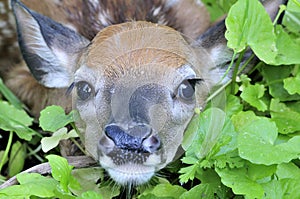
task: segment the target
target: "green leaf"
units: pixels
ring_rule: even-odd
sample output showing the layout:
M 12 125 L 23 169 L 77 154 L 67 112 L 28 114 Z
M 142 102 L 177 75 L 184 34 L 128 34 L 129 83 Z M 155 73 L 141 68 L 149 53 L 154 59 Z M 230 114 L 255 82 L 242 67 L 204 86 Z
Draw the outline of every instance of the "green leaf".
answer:
M 21 110 L 23 108 L 23 104 L 20 101 L 6 86 L 3 82 L 3 81 L 0 77 L 0 91 L 7 100 L 16 108 Z
M 199 124 L 199 118 L 200 116 L 196 114 L 192 119 L 188 125 L 184 133 L 184 137 L 182 142 L 182 146 L 185 151 L 190 147 L 194 140 L 197 133 L 197 131 Z
M 278 131 L 283 134 L 294 133 L 292 132 L 300 131 L 300 122 L 299 124 L 300 119 L 300 115 L 299 111 L 295 111 L 287 106 L 283 103 L 279 103 L 281 102 L 277 99 L 272 99 L 271 102 L 270 107 L 270 111 L 272 119 L 272 121 L 275 121 L 278 128 Z
M 57 146 L 61 140 L 66 140 L 66 139 L 78 137 L 78 136 L 75 130 L 74 129 L 69 132 L 68 134 L 68 129 L 64 127 L 60 129 L 53 133 L 51 137 L 43 137 L 41 141 L 42 147 L 42 149 L 45 153 L 49 151 Z
M 296 77 L 293 77 L 287 78 L 283 80 L 284 84 L 284 88 L 292 95 L 298 93 L 296 94 L 300 94 L 300 72 L 299 72 Z
M 292 66 L 264 66 L 261 68 L 261 72 L 263 76 L 266 81 L 267 85 L 269 85 L 269 92 L 272 97 L 277 98 L 281 101 L 283 101 L 300 100 L 300 95 L 294 94 L 296 95 L 290 95 L 284 87 L 283 79 L 284 81 L 284 79 L 289 77 L 294 67 Z
M 260 111 L 266 111 L 268 107 L 267 107 L 266 103 L 262 100 L 262 98 L 264 95 L 265 89 L 264 85 L 256 84 L 254 85 L 250 85 L 246 87 L 244 87 L 241 94 L 241 98 L 247 102 L 252 106 L 256 108 Z
M 70 123 L 75 121 L 74 114 L 74 112 L 69 113 L 71 114 L 66 115 L 64 110 L 59 106 L 50 106 L 41 111 L 41 114 L 39 119 L 41 128 L 45 131 L 49 131 L 54 132 Z
M 276 56 L 276 60 L 272 63 L 278 65 L 283 64 L 287 65 L 292 64 L 299 64 L 300 62 L 300 42 L 293 38 L 287 33 L 284 31 L 282 27 L 278 25 L 277 27 L 276 25 L 276 34 L 277 36 L 276 45 L 278 49 L 278 55 Z
M 219 0 L 202 0 L 202 2 L 206 4 L 206 8 L 207 8 L 210 14 L 211 20 L 211 21 L 215 21 L 225 14 L 227 14 L 230 8 L 237 0 L 225 0 L 227 1 Z
M 238 130 L 236 131 L 241 131 L 245 126 L 249 125 L 254 121 L 260 118 L 258 117 L 257 117 L 253 111 L 247 111 L 245 112 L 240 112 L 232 117 L 232 121 L 234 125 L 234 127 Z
M 146 196 L 149 195 L 153 195 L 157 197 L 158 198 L 165 198 L 176 199 L 185 192 L 186 192 L 186 190 L 180 186 L 176 185 L 166 184 L 158 184 L 158 185 L 154 187 L 154 189 L 149 192 L 143 194 L 140 198 L 143 199 L 148 198 L 150 198 Z M 153 196 L 152 197 L 153 199 Z
M 288 2 L 286 11 L 285 9 L 285 14 L 283 19 L 283 23 L 288 30 L 299 35 L 300 29 L 300 4 L 298 0 L 291 0 L 289 1 Z
M 79 199 L 101 199 L 103 198 L 102 195 L 99 194 L 93 191 L 86 191 L 88 192 L 84 192 L 80 197 L 76 197 Z
M 60 182 L 60 186 L 62 190 L 66 193 L 70 193 L 69 188 L 70 187 L 74 189 L 80 189 L 80 185 L 77 181 L 71 174 L 71 173 L 73 166 L 70 166 L 65 158 L 55 155 L 49 155 L 46 157 L 49 161 L 49 163 L 51 167 L 52 173 L 53 178 Z
M 225 121 L 225 113 L 221 110 L 217 108 L 209 108 L 200 115 L 199 120 L 199 124 L 201 124 L 198 129 L 197 136 L 191 146 L 187 151 L 187 154 L 192 153 L 194 154 L 200 159 L 206 156 L 216 144 L 221 134 Z
M 296 179 L 283 179 L 281 180 L 273 180 L 267 183 L 263 184 L 262 183 L 265 193 L 265 194 L 264 198 L 267 199 L 271 198 L 274 199 L 283 199 L 300 198 L 300 186 L 299 179 L 295 180 Z
M 193 188 L 186 192 L 182 194 L 179 198 L 182 199 L 190 199 L 195 198 L 199 199 L 204 198 L 214 198 L 216 191 L 217 193 L 217 188 L 216 184 L 212 184 L 214 183 L 210 184 L 202 184 L 194 186 Z
M 194 180 L 194 179 L 196 175 L 196 173 L 200 168 L 199 164 L 196 164 L 186 167 L 180 169 L 179 172 L 181 175 L 179 177 L 181 183 L 186 183 L 190 180 Z
M 9 104 L 9 103 L 4 101 L 0 101 L 0 129 L 2 129 L 6 131 L 11 131 L 16 132 L 17 135 L 22 139 L 24 139 L 28 141 L 32 139 L 32 137 L 35 133 L 33 130 L 28 127 L 32 124 L 33 120 L 24 110 L 20 110 Z
M 286 178 L 290 179 L 294 179 L 299 180 L 300 178 L 300 168 L 293 163 L 294 162 L 291 162 L 287 163 L 283 163 L 278 165 L 277 168 L 276 175 L 278 178 L 279 179 L 286 179 Z
M 12 145 L 12 146 L 10 154 L 9 163 L 8 170 L 9 168 L 9 176 L 13 176 L 19 173 L 23 169 L 26 156 L 26 146 L 18 141 Z
M 72 174 L 80 184 L 82 188 L 81 190 L 71 188 L 71 191 L 77 195 L 80 195 L 88 191 L 93 191 L 103 196 L 103 198 L 107 199 L 115 197 L 119 195 L 120 193 L 120 186 L 116 185 L 114 185 L 113 189 L 111 186 L 111 182 L 104 180 L 104 172 L 103 168 L 99 167 L 94 167 L 90 168 L 86 168 L 76 169 L 72 171 Z
M 226 19 L 226 24 L 227 30 L 225 36 L 228 41 L 227 46 L 235 50 L 233 51 L 239 52 L 243 51 L 247 46 L 250 46 L 254 52 L 260 59 L 267 63 L 271 63 L 274 62 L 277 51 L 275 44 L 275 35 L 273 31 L 273 24 L 261 3 L 257 0 L 241 0 L 234 4 L 231 8 Z
M 266 118 L 260 118 L 262 119 L 255 120 L 240 130 L 240 134 L 238 136 L 238 146 L 240 158 L 241 157 L 248 160 L 253 163 L 266 165 L 279 164 L 284 162 L 288 162 L 299 157 L 300 151 L 300 136 L 296 136 L 292 138 L 285 143 L 274 145 L 277 137 L 277 128 L 275 123 Z
M 226 115 L 230 117 L 234 114 L 238 113 L 238 112 L 242 111 L 243 107 L 241 103 L 239 98 L 233 95 L 229 95 L 228 97 L 227 95 L 227 99 L 225 111 Z
M 235 194 L 239 194 L 244 195 L 248 198 L 262 198 L 264 194 L 264 191 L 261 185 L 256 182 L 249 177 L 247 173 L 247 169 L 245 168 L 231 169 L 226 168 L 224 169 L 220 169 L 216 168 L 216 171 L 221 178 L 222 183 L 227 186 L 231 188 Z
M 23 173 L 17 175 L 17 178 L 20 184 L 21 185 L 16 185 L 5 188 L 0 190 L 0 198 L 14 198 L 21 199 L 28 198 L 31 196 L 35 196 L 45 198 L 55 197 L 54 191 L 56 188 L 58 184 L 54 179 L 42 176 L 40 174 L 32 173 Z

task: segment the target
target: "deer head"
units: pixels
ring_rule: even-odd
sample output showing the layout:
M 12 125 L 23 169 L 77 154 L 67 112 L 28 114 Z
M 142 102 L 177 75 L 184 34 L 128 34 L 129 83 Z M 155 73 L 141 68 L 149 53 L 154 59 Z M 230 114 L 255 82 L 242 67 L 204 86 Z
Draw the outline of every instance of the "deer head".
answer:
M 205 100 L 211 88 L 218 83 L 224 73 L 222 67 L 231 57 L 231 53 L 226 47 L 226 41 L 223 35 L 225 30 L 224 22 L 219 23 L 200 37 L 199 27 L 185 32 L 191 39 L 171 27 L 144 21 L 134 21 L 112 25 L 107 22 L 113 23 L 113 15 L 96 6 L 101 4 L 106 5 L 107 1 L 101 1 L 88 4 L 98 11 L 100 21 L 104 27 L 99 25 L 99 32 L 94 35 L 91 41 L 85 34 L 81 34 L 65 26 L 31 10 L 18 1 L 13 0 L 12 4 L 18 31 L 19 44 L 24 58 L 34 78 L 43 86 L 50 89 L 63 89 L 68 91 L 70 97 L 54 96 L 46 96 L 52 100 L 65 100 L 79 111 L 80 117 L 81 137 L 87 152 L 105 168 L 112 178 L 120 184 L 141 184 L 146 182 L 153 176 L 155 172 L 164 167 L 173 160 L 180 149 L 184 131 L 194 114 L 194 108 L 205 106 Z M 172 10 L 184 1 L 150 1 L 157 6 L 151 10 L 152 18 L 160 15 L 162 10 L 167 8 Z M 172 13 L 181 23 L 183 19 L 176 16 L 177 11 Z M 165 17 L 159 16 L 157 22 Z M 208 14 L 203 10 L 203 17 Z

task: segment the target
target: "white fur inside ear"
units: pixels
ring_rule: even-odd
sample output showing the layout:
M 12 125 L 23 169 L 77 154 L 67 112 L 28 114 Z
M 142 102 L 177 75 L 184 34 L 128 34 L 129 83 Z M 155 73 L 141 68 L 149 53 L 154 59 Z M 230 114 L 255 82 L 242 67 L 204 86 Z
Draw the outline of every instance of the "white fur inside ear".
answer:
M 37 61 L 31 64 L 29 63 L 28 67 L 33 71 L 33 75 L 40 83 L 47 87 L 52 88 L 60 88 L 69 86 L 70 82 L 70 76 L 67 71 L 62 65 L 67 63 L 67 54 L 60 52 L 54 53 L 49 47 L 45 41 L 40 29 L 39 25 L 32 15 L 20 5 L 15 5 L 15 13 L 17 18 L 17 22 L 19 30 L 24 47 L 25 54 L 37 55 L 39 61 Z M 36 74 L 34 71 L 37 71 Z
M 70 86 L 69 79 L 70 79 L 69 74 L 66 78 L 66 74 L 62 74 L 61 72 L 54 72 L 50 73 L 43 77 L 46 77 L 44 78 L 43 78 L 41 83 L 47 87 L 50 88 L 64 88 Z

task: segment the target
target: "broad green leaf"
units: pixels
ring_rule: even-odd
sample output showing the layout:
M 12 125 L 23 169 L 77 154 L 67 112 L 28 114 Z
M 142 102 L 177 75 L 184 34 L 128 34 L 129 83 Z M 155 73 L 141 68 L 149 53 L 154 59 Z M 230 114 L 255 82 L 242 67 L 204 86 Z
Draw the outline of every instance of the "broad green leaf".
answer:
M 278 165 L 277 168 L 276 175 L 278 178 L 279 179 L 284 179 L 288 178 L 293 179 L 300 180 L 300 168 L 293 163 L 291 162 L 287 163 L 283 163 Z
M 231 8 L 226 19 L 226 24 L 227 30 L 225 36 L 228 41 L 227 46 L 235 50 L 233 51 L 239 52 L 243 51 L 249 45 L 256 55 L 262 60 L 267 63 L 271 63 L 274 62 L 277 51 L 275 44 L 276 37 L 273 31 L 273 24 L 261 3 L 257 0 L 241 0 L 234 4 Z
M 262 180 L 267 178 L 268 182 L 270 180 L 273 175 L 276 171 L 277 168 L 276 165 L 272 165 L 268 166 L 264 165 L 260 165 L 248 163 L 246 166 L 247 168 L 247 174 L 250 179 L 254 181 Z
M 283 103 L 282 103 L 277 99 L 272 99 L 270 105 L 270 111 L 272 120 L 275 121 L 276 124 L 278 128 L 279 133 L 285 134 L 292 133 L 298 131 L 300 131 L 300 113 L 299 111 L 295 111 L 287 106 Z
M 214 196 L 217 191 L 218 186 L 217 185 L 216 183 L 204 184 L 203 183 L 195 186 L 190 190 L 182 194 L 179 198 L 180 199 L 190 199 L 195 198 L 199 199 L 203 198 L 214 198 Z
M 203 3 L 205 3 L 208 10 L 210 14 L 211 20 L 212 21 L 214 21 L 218 19 L 225 14 L 228 13 L 228 12 L 230 8 L 237 0 L 225 0 L 227 1 L 221 0 L 202 0 Z
M 185 151 L 190 147 L 193 141 L 194 140 L 197 133 L 197 130 L 199 126 L 199 118 L 200 116 L 196 114 L 192 119 L 188 125 L 184 133 L 184 137 L 182 142 L 182 146 Z
M 218 141 L 219 137 L 220 137 L 225 120 L 225 113 L 221 110 L 217 108 L 210 108 L 200 114 L 199 121 L 199 128 L 197 134 L 197 136 L 191 146 L 187 151 L 187 154 L 192 153 L 194 154 L 200 159 L 206 156 L 212 149 Z
M 56 188 L 58 184 L 54 179 L 42 176 L 40 174 L 32 173 L 23 173 L 17 175 L 17 178 L 20 184 L 21 185 L 16 185 L 5 188 L 0 190 L 0 198 L 15 198 L 19 199 L 30 198 L 30 196 L 35 196 L 43 198 L 55 197 L 55 195 L 54 191 Z
M 0 101 L 0 129 L 2 129 L 6 131 L 11 131 L 16 132 L 17 135 L 22 139 L 29 141 L 35 133 L 33 130 L 28 127 L 32 124 L 33 120 L 24 110 L 20 110 L 11 105 L 7 102 L 3 101 Z
M 290 95 L 284 87 L 283 79 L 284 81 L 284 79 L 289 77 L 294 67 L 292 66 L 264 66 L 261 68 L 261 72 L 263 76 L 266 81 L 267 85 L 269 85 L 269 92 L 272 97 L 277 98 L 281 101 L 283 101 L 300 100 L 300 95 L 294 94 L 296 95 Z
M 262 118 L 252 122 L 248 125 L 241 129 L 238 136 L 238 143 L 239 155 L 243 158 L 248 160 L 253 163 L 258 164 L 270 165 L 274 164 L 278 164 L 290 161 L 299 157 L 300 151 L 300 136 L 296 136 L 292 138 L 285 143 L 274 145 L 277 137 L 277 128 L 274 122 L 272 122 L 266 118 Z
M 86 191 L 88 192 L 84 192 L 80 197 L 76 197 L 79 199 L 101 199 L 103 198 L 102 195 L 99 194 L 93 191 Z
M 68 124 L 75 121 L 74 114 L 74 112 L 69 113 L 71 114 L 66 115 L 64 110 L 59 106 L 50 106 L 41 111 L 41 114 L 39 119 L 41 128 L 45 131 L 49 131 L 54 132 Z
M 88 191 L 93 191 L 103 196 L 103 198 L 107 199 L 115 197 L 119 195 L 120 193 L 120 186 L 116 185 L 114 185 L 113 189 L 111 186 L 111 182 L 105 181 L 104 178 L 104 172 L 103 168 L 99 167 L 93 167 L 91 168 L 73 169 L 72 174 L 80 184 L 82 188 L 83 189 L 79 190 L 71 189 L 71 191 L 77 195 L 80 195 Z
M 278 51 L 278 55 L 277 55 L 274 63 L 272 63 L 278 65 L 283 64 L 287 65 L 290 64 L 299 64 L 300 62 L 300 42 L 293 38 L 284 31 L 282 27 L 282 26 L 277 25 L 279 26 L 276 26 L 276 34 L 277 38 L 276 40 L 276 44 Z
M 158 185 L 154 187 L 154 189 L 149 192 L 143 194 L 140 198 L 145 199 L 148 194 L 153 195 L 159 198 L 165 198 L 176 199 L 180 197 L 186 190 L 182 187 L 177 185 L 165 184 L 158 184 Z
M 51 137 L 43 137 L 41 141 L 42 147 L 42 149 L 45 153 L 49 151 L 57 146 L 61 140 L 66 140 L 66 139 L 78 137 L 78 136 L 75 130 L 74 129 L 69 132 L 68 134 L 68 129 L 64 127 L 60 129 L 53 133 Z
M 18 141 L 13 144 L 10 152 L 9 165 L 8 167 L 9 171 L 9 176 L 13 176 L 19 173 L 23 169 L 26 156 L 26 146 Z
M 273 180 L 267 183 L 263 184 L 262 185 L 264 189 L 264 199 L 271 199 L 269 198 L 276 199 L 283 199 L 300 198 L 300 186 L 299 179 L 295 180 L 296 179 L 284 179 L 280 180 Z
M 225 111 L 226 115 L 230 117 L 234 114 L 238 113 L 238 112 L 242 111 L 243 107 L 241 103 L 239 98 L 233 95 L 229 95 L 228 97 L 227 95 L 227 99 Z
M 246 168 L 232 169 L 224 168 L 226 169 L 220 169 L 216 168 L 216 171 L 221 178 L 222 183 L 227 186 L 231 188 L 235 194 L 239 194 L 244 195 L 248 198 L 262 198 L 264 194 L 264 191 L 261 185 L 256 182 L 249 177 L 247 173 L 247 169 Z
M 264 95 L 265 89 L 264 85 L 258 84 L 254 84 L 256 85 L 250 85 L 246 87 L 244 87 L 241 94 L 241 98 L 251 105 L 252 106 L 256 108 L 260 111 L 266 111 L 267 109 L 268 108 L 266 103 L 262 99 Z
M 232 121 L 234 125 L 234 127 L 238 130 L 236 131 L 241 131 L 244 127 L 250 124 L 254 121 L 260 118 L 256 116 L 254 112 L 250 111 L 245 111 L 247 112 L 240 112 L 232 117 Z
M 286 11 L 285 9 L 285 14 L 283 19 L 283 23 L 288 30 L 294 32 L 294 33 L 299 35 L 300 31 L 300 5 L 299 0 L 291 0 L 289 1 L 288 2 Z
M 300 94 L 300 71 L 297 75 L 297 76 L 284 79 L 283 81 L 284 83 L 284 87 L 289 93 L 290 94 L 292 95 L 298 93 L 296 94 Z
M 46 157 L 49 161 L 49 165 L 50 163 L 53 178 L 60 182 L 60 186 L 62 190 L 66 193 L 69 193 L 69 187 L 71 187 L 74 189 L 80 189 L 80 185 L 77 181 L 71 174 L 71 173 L 73 166 L 70 166 L 65 158 L 55 155 L 49 155 Z

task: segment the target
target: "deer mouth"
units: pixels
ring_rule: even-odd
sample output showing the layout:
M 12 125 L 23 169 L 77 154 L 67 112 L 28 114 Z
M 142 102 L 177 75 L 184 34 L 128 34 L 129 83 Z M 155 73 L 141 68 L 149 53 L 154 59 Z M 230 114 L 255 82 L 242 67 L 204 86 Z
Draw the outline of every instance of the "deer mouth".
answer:
M 149 181 L 160 167 L 162 163 L 162 149 L 154 152 L 145 150 L 143 147 L 128 148 L 124 148 L 117 144 L 108 137 L 104 135 L 100 141 L 98 147 L 98 152 L 99 162 L 101 166 L 105 169 L 113 180 L 122 185 L 127 185 L 129 184 L 134 185 L 138 185 L 143 184 Z

